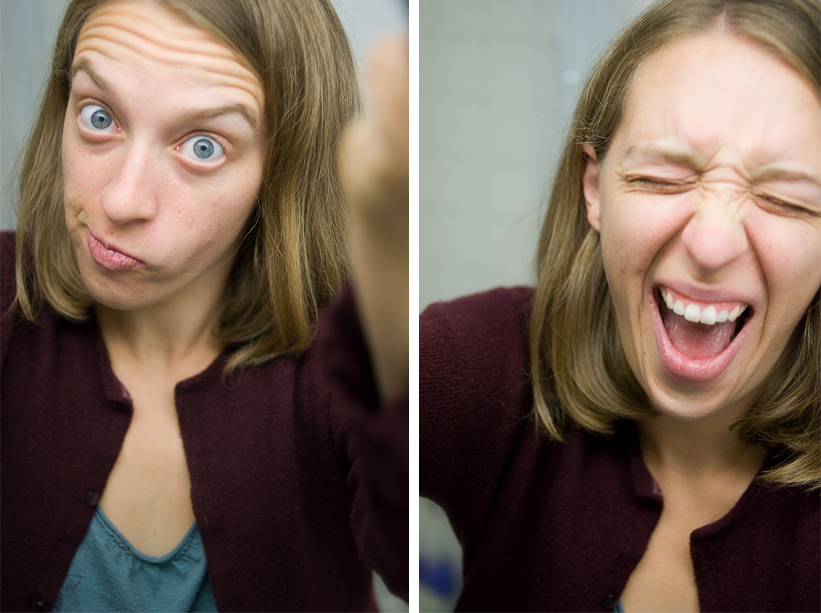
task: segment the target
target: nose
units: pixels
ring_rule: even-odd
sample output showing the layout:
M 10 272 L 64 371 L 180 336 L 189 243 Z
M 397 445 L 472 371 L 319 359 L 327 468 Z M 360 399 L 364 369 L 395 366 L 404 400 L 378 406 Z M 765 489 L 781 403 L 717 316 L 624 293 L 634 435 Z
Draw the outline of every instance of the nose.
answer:
M 101 207 L 107 218 L 114 224 L 121 225 L 136 221 L 147 221 L 153 219 L 157 211 L 156 195 L 154 189 L 156 178 L 152 169 L 152 157 L 149 150 L 135 143 L 124 148 L 114 170 L 113 176 L 100 195 Z
M 695 273 L 700 276 L 709 276 L 727 267 L 747 253 L 750 247 L 744 224 L 742 198 L 737 195 L 722 194 L 704 197 L 682 232 L 681 239 Z

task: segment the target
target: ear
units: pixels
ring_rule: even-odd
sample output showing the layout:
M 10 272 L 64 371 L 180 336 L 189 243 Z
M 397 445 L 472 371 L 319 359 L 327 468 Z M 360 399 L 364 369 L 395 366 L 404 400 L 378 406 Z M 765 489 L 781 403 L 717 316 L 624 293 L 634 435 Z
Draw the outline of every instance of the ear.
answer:
M 584 157 L 584 167 L 582 184 L 587 212 L 587 218 L 592 228 L 600 233 L 601 220 L 600 222 L 600 191 L 598 181 L 598 174 L 599 170 L 595 152 L 593 148 L 590 144 L 586 143 L 582 145 L 582 150 Z

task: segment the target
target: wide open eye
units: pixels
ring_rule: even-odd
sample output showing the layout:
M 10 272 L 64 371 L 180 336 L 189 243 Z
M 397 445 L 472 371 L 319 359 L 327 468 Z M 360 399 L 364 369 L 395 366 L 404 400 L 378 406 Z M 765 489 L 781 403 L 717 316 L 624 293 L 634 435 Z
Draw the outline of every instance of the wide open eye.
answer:
M 110 113 L 102 107 L 98 105 L 87 105 L 80 111 L 80 120 L 82 124 L 86 129 L 97 132 L 107 131 L 111 131 L 117 127 Z
M 180 151 L 187 157 L 198 162 L 215 162 L 220 160 L 224 155 L 223 149 L 214 139 L 200 135 L 191 138 L 185 142 L 180 147 Z

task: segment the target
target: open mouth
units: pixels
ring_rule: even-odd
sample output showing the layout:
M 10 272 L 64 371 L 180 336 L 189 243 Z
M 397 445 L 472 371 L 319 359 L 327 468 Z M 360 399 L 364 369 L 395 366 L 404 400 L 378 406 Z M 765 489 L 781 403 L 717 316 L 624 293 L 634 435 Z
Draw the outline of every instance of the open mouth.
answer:
M 672 290 L 660 286 L 655 289 L 655 296 L 662 322 L 670 342 L 677 352 L 691 360 L 707 360 L 723 353 L 733 342 L 750 318 L 752 311 L 750 305 L 739 302 L 698 302 L 678 294 Z

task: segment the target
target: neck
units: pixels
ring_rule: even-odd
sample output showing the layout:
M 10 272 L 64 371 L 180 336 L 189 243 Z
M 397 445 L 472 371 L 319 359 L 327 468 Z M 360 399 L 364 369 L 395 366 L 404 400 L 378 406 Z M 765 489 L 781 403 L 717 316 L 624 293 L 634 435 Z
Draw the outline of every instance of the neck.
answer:
M 147 368 L 156 368 L 168 373 L 177 372 L 191 376 L 207 367 L 219 353 L 222 347 L 215 332 L 220 312 L 220 305 L 225 284 L 201 287 L 160 303 L 132 310 L 120 310 L 98 305 L 94 307 L 102 335 L 113 363 L 138 363 Z
M 724 473 L 748 474 L 754 477 L 767 457 L 767 451 L 762 447 L 742 442 L 731 428 L 732 419 L 725 415 L 696 420 L 682 420 L 665 414 L 637 424 L 644 462 L 654 475 L 673 474 L 685 478 L 696 478 Z

